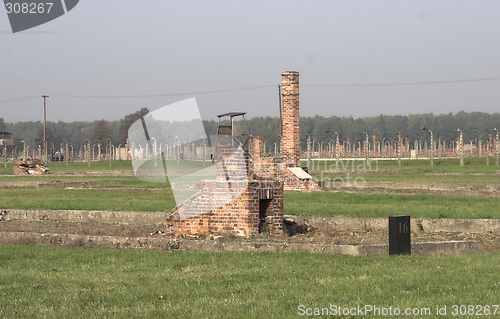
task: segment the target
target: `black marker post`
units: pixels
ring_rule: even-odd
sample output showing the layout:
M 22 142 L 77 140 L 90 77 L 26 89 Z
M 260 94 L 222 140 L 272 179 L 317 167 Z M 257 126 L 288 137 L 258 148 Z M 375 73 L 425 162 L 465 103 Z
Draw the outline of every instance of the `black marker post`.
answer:
M 410 216 L 389 216 L 389 255 L 411 255 L 410 225 Z

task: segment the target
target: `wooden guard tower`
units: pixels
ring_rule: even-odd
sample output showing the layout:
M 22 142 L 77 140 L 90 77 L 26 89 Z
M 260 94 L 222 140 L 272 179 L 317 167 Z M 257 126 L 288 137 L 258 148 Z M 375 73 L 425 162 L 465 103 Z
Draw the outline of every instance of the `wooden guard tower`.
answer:
M 246 113 L 242 112 L 231 112 L 218 115 L 218 125 L 216 135 L 219 144 L 234 145 L 235 142 L 240 144 L 244 149 L 246 149 L 249 136 L 247 126 L 246 126 L 244 117 Z M 235 117 L 241 117 L 243 118 L 241 120 L 237 120 L 235 125 Z
M 244 117 L 246 113 L 242 112 L 230 112 L 218 115 L 217 114 L 218 120 L 217 135 L 236 136 L 234 137 L 248 136 L 248 131 L 246 126 L 243 121 L 242 125 L 234 125 L 234 118 L 241 116 L 244 122 Z M 221 124 L 221 119 L 223 122 L 225 117 L 229 117 L 229 125 L 225 125 Z

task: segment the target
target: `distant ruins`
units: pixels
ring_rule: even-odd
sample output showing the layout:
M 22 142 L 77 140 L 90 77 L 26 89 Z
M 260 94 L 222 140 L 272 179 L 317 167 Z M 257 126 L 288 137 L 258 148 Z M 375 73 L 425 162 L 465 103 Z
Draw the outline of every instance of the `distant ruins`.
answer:
M 40 175 L 47 174 L 49 173 L 49 169 L 39 160 L 34 159 L 36 160 L 26 160 L 16 161 L 14 165 L 14 175 Z

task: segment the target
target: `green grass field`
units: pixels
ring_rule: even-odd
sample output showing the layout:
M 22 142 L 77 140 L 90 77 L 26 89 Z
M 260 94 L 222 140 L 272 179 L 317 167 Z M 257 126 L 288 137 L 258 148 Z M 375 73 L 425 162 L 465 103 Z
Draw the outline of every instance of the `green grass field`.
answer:
M 481 197 L 450 196 L 421 194 L 372 194 L 337 192 L 323 192 L 319 193 L 285 193 L 284 214 L 289 215 L 299 215 L 332 217 L 336 216 L 353 217 L 385 217 L 393 215 L 407 214 L 415 218 L 500 218 L 500 199 L 493 197 Z M 149 189 L 143 189 L 123 190 L 119 189 L 103 190 L 98 189 L 89 190 L 41 189 L 1 189 L 2 198 L 0 208 L 23 209 L 90 210 L 167 212 L 176 206 L 172 193 L 166 189 L 153 190 Z
M 161 212 L 168 211 L 175 207 L 175 201 L 172 194 L 169 190 L 161 189 L 154 190 L 148 189 L 134 189 L 130 190 L 112 189 L 105 190 L 101 189 L 81 189 L 67 190 L 60 188 L 43 188 L 25 189 L 16 188 L 1 190 L 2 198 L 0 208 L 22 209 L 63 210 L 97 210 L 120 211 L 140 211 L 145 212 L 152 211 Z
M 372 194 L 337 192 L 335 193 L 289 193 L 285 195 L 285 214 L 294 215 L 319 216 L 330 217 L 338 216 L 351 217 L 384 217 L 403 214 L 409 215 L 413 218 L 500 218 L 500 212 L 498 208 L 500 204 L 500 199 L 493 197 L 478 197 L 450 196 L 423 194 Z
M 335 178 L 345 180 L 349 178 L 352 180 L 357 177 L 361 177 L 367 182 L 424 182 L 447 183 L 466 183 L 489 184 L 496 184 L 500 183 L 500 166 L 495 166 L 495 158 L 490 158 L 490 165 L 486 165 L 486 158 L 474 158 L 465 158 L 464 166 L 459 166 L 459 159 L 435 159 L 434 166 L 430 166 L 429 160 L 403 160 L 400 168 L 396 160 L 385 160 L 371 161 L 369 165 L 365 165 L 364 160 L 341 159 L 338 172 L 335 160 L 322 160 L 312 161 L 312 163 L 310 171 L 317 180 L 334 180 Z M 301 166 L 307 166 L 307 162 L 302 161 Z
M 176 205 L 168 183 L 150 183 L 142 181 L 133 176 L 74 176 L 70 175 L 56 176 L 0 176 L 0 182 L 36 182 L 49 183 L 54 181 L 69 182 L 86 182 L 95 187 L 123 187 L 123 189 L 109 189 L 11 188 L 0 190 L 1 195 L 0 208 L 25 209 L 59 209 L 130 211 L 168 211 Z M 493 197 L 445 196 L 432 194 L 375 194 L 349 193 L 349 188 L 338 192 L 304 193 L 286 193 L 284 212 L 289 215 L 366 217 L 384 217 L 404 213 L 414 217 L 443 218 L 500 218 L 500 212 L 497 208 L 500 204 L 500 199 Z M 397 181 L 457 183 L 499 183 L 500 179 L 493 158 L 490 166 L 485 166 L 481 159 L 473 158 L 470 164 L 463 167 L 458 166 L 458 159 L 448 159 L 436 160 L 436 165 L 431 167 L 427 160 L 405 160 L 402 167 L 397 167 L 397 161 L 379 161 L 376 167 L 373 163 L 370 170 L 362 172 L 364 165 L 361 160 L 348 167 L 355 169 L 354 175 L 350 177 L 352 182 L 356 176 L 368 181 Z M 53 171 L 77 172 L 86 170 L 86 163 L 70 163 L 69 169 L 62 163 L 50 163 Z M 130 161 L 115 161 L 111 169 L 130 172 L 132 168 Z M 346 174 L 314 175 L 320 180 L 339 178 L 346 180 Z M 107 162 L 93 162 L 91 170 L 110 170 Z M 321 168 L 329 168 L 335 161 L 322 161 Z M 196 163 L 190 166 L 200 165 Z
M 495 173 L 500 170 L 500 166 L 495 166 L 495 158 L 491 156 L 489 165 L 486 165 L 486 157 L 468 157 L 464 159 L 464 166 L 460 166 L 460 160 L 457 158 L 435 158 L 433 167 L 428 159 L 402 159 L 402 165 L 399 167 L 397 159 L 385 160 L 370 160 L 369 165 L 365 165 L 364 160 L 357 159 L 341 158 L 338 168 L 341 170 L 353 171 L 353 166 L 355 171 L 378 171 L 385 172 L 389 171 L 398 172 L 403 172 L 407 171 L 429 173 L 463 173 L 467 174 L 474 173 Z M 313 172 L 327 170 L 336 170 L 337 168 L 335 159 L 314 159 L 310 168 Z M 301 166 L 307 166 L 307 161 L 301 161 Z
M 333 305 L 349 308 L 366 305 L 389 308 L 429 308 L 434 315 L 437 307 L 447 306 L 447 317 L 451 317 L 454 305 L 499 305 L 500 285 L 497 274 L 497 266 L 500 261 L 500 254 L 488 254 L 439 257 L 394 256 L 374 257 L 357 257 L 307 253 L 237 253 L 133 251 L 0 245 L 0 317 L 5 318 L 297 318 L 309 308 L 329 308 Z
M 439 257 L 411 256 L 395 256 L 357 257 L 312 253 L 164 252 L 5 245 L 0 243 L 0 318 L 303 318 L 316 311 L 326 311 L 333 315 L 334 305 L 344 308 L 355 308 L 370 305 L 384 309 L 395 308 L 415 308 L 421 313 L 411 317 L 422 318 L 429 310 L 432 316 L 446 305 L 446 317 L 494 317 L 500 315 L 496 305 L 500 304 L 500 281 L 497 274 L 500 254 L 494 253 Z M 0 167 L 0 182 L 33 181 L 48 183 L 55 181 L 74 182 L 88 182 L 94 186 L 124 187 L 120 189 L 0 188 L 0 208 L 47 209 L 76 209 L 126 211 L 169 211 L 175 204 L 168 183 L 145 183 L 132 176 L 6 176 L 12 172 L 11 166 L 6 169 Z M 297 215 L 372 217 L 385 217 L 402 213 L 417 217 L 450 218 L 500 218 L 499 207 L 500 199 L 489 197 L 354 193 L 341 192 L 285 193 L 285 214 Z M 430 167 L 427 161 L 404 161 L 405 166 L 397 167 L 397 161 L 379 162 L 377 170 L 363 172 L 356 167 L 354 174 L 370 181 L 428 181 L 476 183 L 499 183 L 493 158 L 488 167 L 477 158 L 461 168 L 454 158 Z M 50 163 L 52 172 L 69 171 L 87 171 L 86 163 L 71 163 L 68 170 L 63 163 Z M 127 171 L 133 169 L 129 161 L 115 161 L 112 169 Z M 91 171 L 110 170 L 107 162 L 92 163 Z M 367 312 L 364 316 L 350 315 L 342 317 L 381 317 Z

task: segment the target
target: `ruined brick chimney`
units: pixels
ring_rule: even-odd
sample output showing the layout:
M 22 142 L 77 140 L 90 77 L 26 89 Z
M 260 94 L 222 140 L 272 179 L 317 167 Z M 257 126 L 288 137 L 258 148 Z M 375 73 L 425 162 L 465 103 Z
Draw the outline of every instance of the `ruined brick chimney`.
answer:
M 217 180 L 205 180 L 195 187 L 198 192 L 174 208 L 165 226 L 166 235 L 175 236 L 223 235 L 228 234 L 239 236 L 250 236 L 260 233 L 282 233 L 283 223 L 284 181 L 278 178 L 279 172 L 283 170 L 281 162 L 269 157 L 262 157 L 262 139 L 254 136 L 250 141 L 249 149 L 253 152 L 252 158 L 246 149 L 239 153 L 234 147 L 227 145 L 219 145 L 217 153 Z
M 290 167 L 300 167 L 300 149 L 299 100 L 299 72 L 293 71 L 286 71 L 281 74 L 282 78 L 281 92 L 282 96 L 281 114 L 282 136 L 281 146 L 283 161 Z
M 185 185 L 193 189 L 197 189 L 196 193 L 175 207 L 165 226 L 166 234 L 170 236 L 196 236 L 229 234 L 239 236 L 250 236 L 260 233 L 280 233 L 283 229 L 284 190 L 301 191 L 317 191 L 322 190 L 309 174 L 300 167 L 299 87 L 299 73 L 294 71 L 282 72 L 282 104 L 281 108 L 282 140 L 281 148 L 283 158 L 268 156 L 263 150 L 264 141 L 258 136 L 250 137 L 248 150 L 227 145 L 217 145 L 217 178 L 213 180 L 204 180 L 196 185 Z
M 282 78 L 281 91 L 282 100 L 281 111 L 281 132 L 282 136 L 281 143 L 281 150 L 283 162 L 288 167 L 280 173 L 281 177 L 284 181 L 284 186 L 285 190 L 302 191 L 316 191 L 321 189 L 310 175 L 300 168 L 300 129 L 299 98 L 299 72 L 295 71 L 286 71 L 281 74 Z

